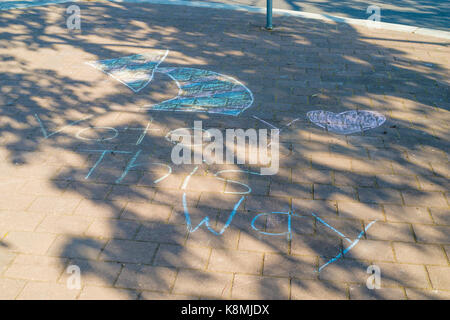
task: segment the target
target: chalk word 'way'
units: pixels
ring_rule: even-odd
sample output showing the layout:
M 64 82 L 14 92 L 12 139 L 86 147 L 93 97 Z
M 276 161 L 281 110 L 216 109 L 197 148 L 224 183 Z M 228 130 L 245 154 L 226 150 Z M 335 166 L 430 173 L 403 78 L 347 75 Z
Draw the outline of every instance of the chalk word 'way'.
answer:
M 251 221 L 251 228 L 262 235 L 269 236 L 285 236 L 288 240 L 292 239 L 292 217 L 305 218 L 305 216 L 301 216 L 289 210 L 285 212 L 270 212 L 257 214 Z M 222 235 L 231 224 L 233 219 L 242 203 L 246 199 L 243 195 L 235 204 L 224 226 L 219 230 L 213 229 L 210 225 L 210 220 L 209 216 L 204 217 L 197 226 L 193 227 L 192 224 L 188 207 L 187 200 L 186 191 L 182 195 L 183 208 L 188 232 L 191 233 L 195 232 L 203 225 L 213 234 L 217 236 Z M 343 240 L 349 243 L 347 247 L 341 251 L 334 257 L 318 268 L 319 272 L 328 265 L 340 259 L 354 247 L 357 245 L 360 240 L 373 224 L 377 222 L 377 220 L 370 222 L 359 234 L 353 241 L 344 234 L 329 224 L 323 219 L 313 213 L 311 213 L 316 220 L 339 235 Z M 255 224 L 261 217 L 275 215 L 287 218 L 286 231 L 280 232 L 272 232 L 258 228 Z M 191 173 L 186 177 L 181 189 L 186 190 L 188 184 L 191 176 L 199 169 L 196 166 Z M 249 171 L 241 170 L 233 170 L 234 172 L 241 172 L 250 173 Z M 225 170 L 221 173 L 228 171 L 232 170 Z M 219 175 L 219 171 L 215 176 Z M 255 175 L 259 173 L 251 173 Z
M 153 79 L 155 72 L 163 74 L 172 79 L 178 88 L 177 96 L 157 104 L 147 105 L 142 108 L 149 110 L 164 111 L 199 112 L 213 113 L 237 116 L 252 105 L 254 99 L 251 91 L 239 81 L 231 77 L 215 72 L 197 68 L 177 67 L 158 68 L 168 54 L 170 50 L 155 50 L 151 53 L 138 54 L 117 58 L 88 62 L 88 64 L 104 72 L 125 85 L 133 91 L 138 92 L 147 86 Z

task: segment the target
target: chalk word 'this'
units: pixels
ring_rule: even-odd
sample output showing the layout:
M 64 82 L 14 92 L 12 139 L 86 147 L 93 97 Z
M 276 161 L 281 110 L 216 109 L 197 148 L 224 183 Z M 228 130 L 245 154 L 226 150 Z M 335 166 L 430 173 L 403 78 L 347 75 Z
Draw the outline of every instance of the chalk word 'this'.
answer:
M 262 175 L 273 175 L 277 173 L 279 168 L 279 129 L 271 129 L 270 143 L 268 143 L 268 129 L 248 129 L 244 131 L 243 129 L 226 129 L 225 139 L 220 129 L 212 128 L 205 130 L 202 127 L 202 121 L 194 121 L 194 128 L 181 128 L 172 131 L 165 137 L 170 141 L 176 144 L 173 148 L 171 154 L 171 159 L 174 164 L 201 164 L 204 162 L 207 164 L 236 164 L 245 164 L 248 158 L 248 164 L 257 164 L 263 166 L 271 165 L 268 167 L 262 167 L 260 171 Z M 205 146 L 203 142 L 208 142 Z M 193 136 L 191 133 L 192 129 L 193 129 Z

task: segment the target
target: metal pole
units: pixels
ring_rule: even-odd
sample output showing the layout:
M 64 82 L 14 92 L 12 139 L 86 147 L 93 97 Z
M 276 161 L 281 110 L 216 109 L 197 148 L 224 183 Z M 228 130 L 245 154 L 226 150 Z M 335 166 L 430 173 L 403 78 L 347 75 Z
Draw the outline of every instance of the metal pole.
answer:
M 267 30 L 271 30 L 273 29 L 272 22 L 272 0 L 267 0 L 267 4 L 266 23 L 266 28 Z

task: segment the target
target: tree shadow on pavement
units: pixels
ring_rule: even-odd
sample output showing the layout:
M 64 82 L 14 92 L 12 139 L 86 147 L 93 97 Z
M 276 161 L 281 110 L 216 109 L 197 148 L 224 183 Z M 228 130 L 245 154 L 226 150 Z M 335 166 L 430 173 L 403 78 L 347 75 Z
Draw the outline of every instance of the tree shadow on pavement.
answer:
M 2 169 L 6 177 L 25 181 L 43 180 L 62 193 L 54 198 L 73 199 L 77 205 L 48 215 L 77 217 L 88 222 L 85 228 L 70 232 L 47 229 L 59 235 L 46 254 L 71 259 L 66 263 L 80 265 L 85 285 L 121 288 L 125 297 L 155 298 L 158 292 L 162 297 L 283 299 L 368 297 L 377 298 L 405 298 L 404 288 L 430 289 L 425 273 L 415 272 L 421 263 L 413 261 L 398 265 L 392 254 L 393 240 L 403 243 L 428 242 L 427 229 L 443 244 L 449 243 L 447 218 L 449 89 L 448 66 L 441 63 L 448 52 L 448 43 L 431 38 L 426 40 L 407 34 L 395 34 L 338 24 L 286 17 L 277 20 L 278 28 L 273 32 L 262 31 L 263 16 L 242 12 L 224 11 L 173 6 L 128 4 L 78 3 L 82 13 L 82 31 L 77 33 L 65 30 L 65 6 L 6 11 L 0 14 L 0 32 L 2 58 L 0 134 Z M 254 105 L 237 118 L 217 115 L 144 112 L 135 106 L 161 101 L 176 95 L 176 87 L 165 75 L 157 74 L 154 82 L 137 94 L 83 62 L 113 58 L 146 51 L 154 48 L 172 50 L 161 66 L 183 66 L 206 69 L 232 76 L 252 90 L 255 98 Z M 170 130 L 193 125 L 193 120 L 202 120 L 205 126 L 220 128 L 269 128 L 253 115 L 281 128 L 294 119 L 299 121 L 284 129 L 280 137 L 280 172 L 272 177 L 253 177 L 243 172 L 231 173 L 224 182 L 213 175 L 222 169 L 259 170 L 235 165 L 215 166 L 200 165 L 184 191 L 183 183 L 195 165 L 173 165 L 169 157 L 173 145 L 165 139 Z M 388 118 L 383 126 L 363 133 L 344 136 L 325 131 L 308 121 L 306 113 L 313 110 L 340 112 L 347 110 L 374 110 Z M 367 229 L 358 245 L 342 258 L 318 272 L 319 268 L 346 249 L 347 241 L 314 217 L 313 213 L 353 240 L 374 220 L 380 220 L 374 226 L 387 228 L 373 234 Z M 369 291 L 365 289 L 367 267 L 373 264 L 381 265 L 383 282 L 391 289 Z M 182 199 L 185 192 L 192 226 L 197 226 L 207 215 L 214 230 L 226 229 L 220 237 L 201 226 L 196 232 L 188 233 Z M 268 215 L 256 220 L 255 228 L 250 227 L 258 213 L 293 212 L 292 237 L 267 235 L 286 232 L 286 216 Z M 241 196 L 228 192 L 243 192 L 231 179 L 249 184 L 254 192 L 245 195 L 231 224 L 226 226 L 232 210 Z M 43 195 L 23 188 L 5 191 L 4 196 L 30 193 L 36 196 L 27 211 L 33 211 Z M 417 228 L 411 214 L 401 215 L 403 209 L 421 207 L 427 213 Z M 117 181 L 139 149 L 139 165 L 130 170 L 123 180 Z M 151 127 L 141 144 L 137 145 L 138 132 L 151 121 Z M 80 131 L 87 128 L 97 134 L 79 140 Z M 38 118 L 49 132 L 58 132 L 45 139 Z M 158 163 L 171 166 L 171 174 L 159 182 L 155 182 L 167 173 L 167 167 Z M 109 150 L 100 165 L 96 166 L 102 153 L 97 150 Z M 117 130 L 118 138 L 110 139 L 111 127 Z M 432 249 L 424 246 L 423 257 L 432 254 Z M 15 210 L 0 201 L 0 210 Z

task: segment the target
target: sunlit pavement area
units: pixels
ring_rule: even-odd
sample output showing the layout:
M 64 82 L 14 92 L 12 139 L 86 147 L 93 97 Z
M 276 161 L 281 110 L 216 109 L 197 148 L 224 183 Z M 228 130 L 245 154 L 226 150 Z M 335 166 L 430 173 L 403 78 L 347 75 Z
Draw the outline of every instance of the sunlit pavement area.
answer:
M 264 14 L 164 5 L 92 2 L 76 3 L 81 9 L 81 30 L 67 30 L 68 4 L 0 11 L 0 173 L 0 299 L 450 299 L 449 120 L 449 40 L 379 29 L 291 17 L 277 18 L 275 31 L 264 31 Z M 212 71 L 234 78 L 253 93 L 254 102 L 238 116 L 206 113 L 145 110 L 142 106 L 155 105 L 178 96 L 177 83 L 165 73 L 155 72 L 153 80 L 138 92 L 86 63 L 169 49 L 159 69 L 192 68 Z M 202 120 L 204 128 L 281 128 L 279 172 L 271 177 L 252 174 L 260 169 L 243 165 L 174 164 L 171 159 L 172 143 L 165 138 L 176 128 L 191 128 L 195 120 Z M 306 113 L 317 110 L 337 113 L 364 109 L 384 115 L 387 121 L 369 130 L 341 135 L 312 123 Z M 381 270 L 379 288 L 369 289 L 366 281 L 373 275 L 367 270 Z M 79 267 L 80 285 L 73 279 Z

